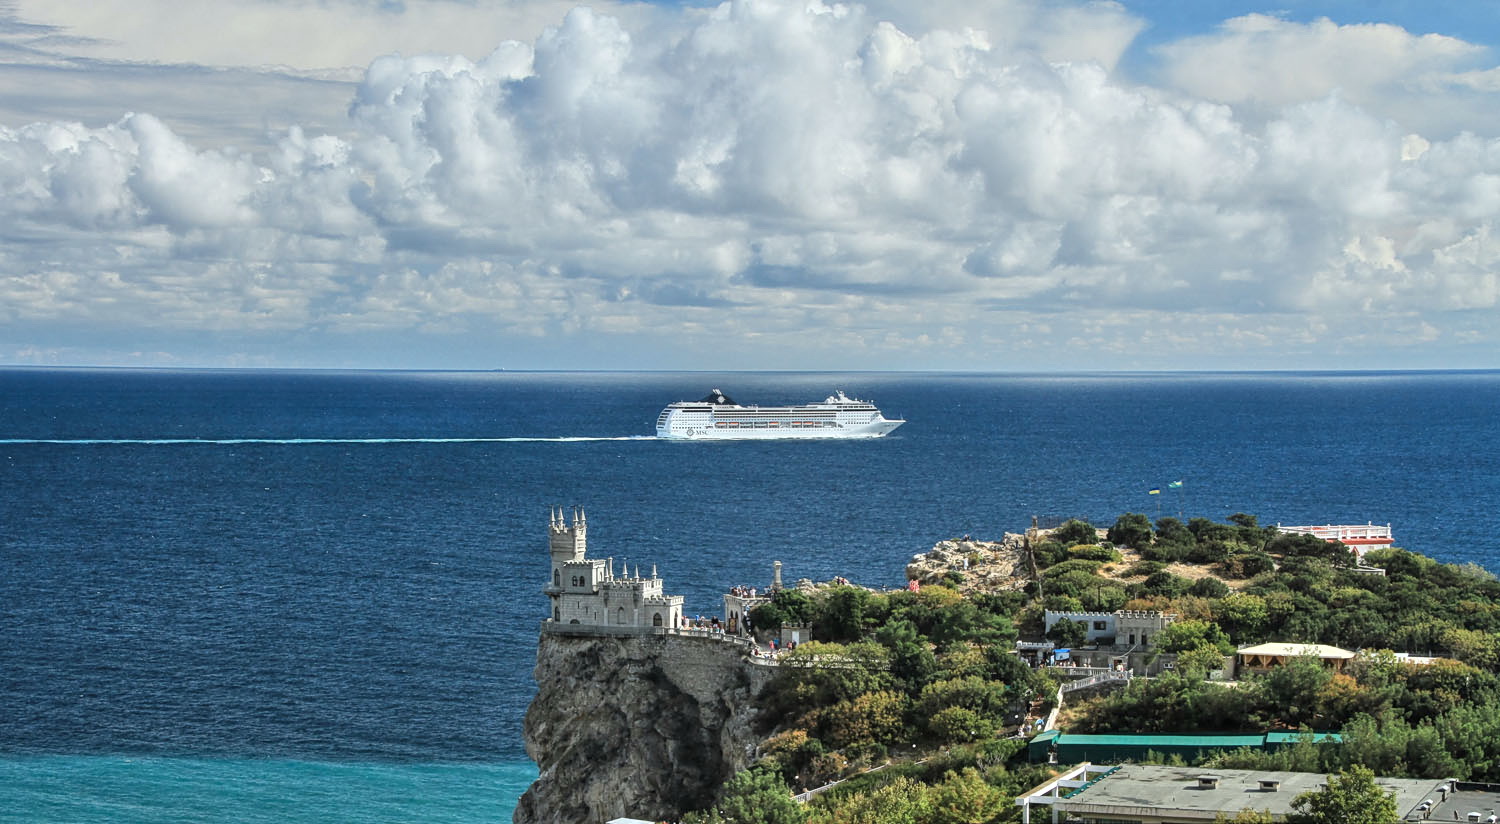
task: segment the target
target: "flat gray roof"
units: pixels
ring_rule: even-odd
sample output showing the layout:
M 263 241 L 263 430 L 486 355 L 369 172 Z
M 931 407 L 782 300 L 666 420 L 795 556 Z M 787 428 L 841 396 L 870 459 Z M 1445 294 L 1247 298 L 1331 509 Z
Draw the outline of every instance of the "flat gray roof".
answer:
M 1429 820 L 1469 822 L 1468 814 L 1472 812 L 1480 814 L 1479 822 L 1484 822 L 1492 815 L 1500 816 L 1500 792 L 1490 791 L 1460 790 L 1449 794 L 1446 800 L 1439 801 L 1435 794 L 1432 798 L 1436 803 L 1426 815 Z
M 1076 814 L 1159 816 L 1171 819 L 1212 821 L 1219 812 L 1232 816 L 1241 810 L 1250 809 L 1284 815 L 1291 810 L 1292 799 L 1303 792 L 1320 790 L 1329 778 L 1326 774 L 1243 770 L 1211 770 L 1203 768 L 1142 765 L 1122 765 L 1118 770 L 1098 780 L 1072 797 L 1055 803 L 1055 809 Z M 1376 784 L 1395 792 L 1398 815 L 1404 817 L 1425 799 L 1438 797 L 1437 788 L 1446 784 L 1446 780 L 1377 778 Z M 1207 775 L 1217 776 L 1217 787 L 1203 787 L 1199 779 Z M 1280 782 L 1277 790 L 1261 789 L 1263 779 Z

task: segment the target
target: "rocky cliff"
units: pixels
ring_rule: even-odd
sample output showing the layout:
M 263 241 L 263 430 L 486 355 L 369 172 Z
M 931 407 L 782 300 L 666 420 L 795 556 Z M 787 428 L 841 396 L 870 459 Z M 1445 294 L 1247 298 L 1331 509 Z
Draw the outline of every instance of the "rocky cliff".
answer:
M 758 740 L 752 729 L 755 718 L 754 698 L 768 681 L 773 669 L 746 661 L 742 648 L 713 638 L 667 635 L 615 636 L 579 636 L 542 633 L 534 676 L 540 688 L 525 717 L 524 733 L 527 752 L 540 767 L 540 776 L 521 798 L 514 815 L 514 824 L 598 824 L 622 816 L 653 820 L 675 820 L 681 813 L 710 804 L 719 785 L 753 759 Z
M 986 592 L 1021 589 L 1030 579 L 1025 550 L 1025 535 L 1006 533 L 1000 542 L 972 540 L 968 538 L 940 541 L 927 553 L 915 555 L 906 568 L 906 578 L 925 584 L 953 584 L 949 573 L 957 573 L 959 582 L 955 587 L 965 593 L 977 591 Z

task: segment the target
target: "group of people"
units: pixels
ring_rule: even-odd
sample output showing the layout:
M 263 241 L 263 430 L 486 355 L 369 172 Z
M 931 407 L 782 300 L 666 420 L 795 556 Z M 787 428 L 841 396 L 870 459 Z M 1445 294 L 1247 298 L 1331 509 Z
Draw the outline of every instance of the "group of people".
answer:
M 753 646 L 753 656 L 763 658 L 775 658 L 781 654 L 793 650 L 797 647 L 797 641 L 791 641 L 784 645 L 774 638 L 767 643 L 766 647 L 763 651 L 758 644 Z
M 689 618 L 686 616 L 679 616 L 679 629 L 686 629 L 709 630 L 716 633 L 723 633 L 723 628 L 720 619 L 716 616 L 711 616 L 706 620 L 701 614 L 694 618 Z
M 743 598 L 750 598 L 761 597 L 757 595 L 757 587 L 737 586 L 730 587 L 729 594 Z

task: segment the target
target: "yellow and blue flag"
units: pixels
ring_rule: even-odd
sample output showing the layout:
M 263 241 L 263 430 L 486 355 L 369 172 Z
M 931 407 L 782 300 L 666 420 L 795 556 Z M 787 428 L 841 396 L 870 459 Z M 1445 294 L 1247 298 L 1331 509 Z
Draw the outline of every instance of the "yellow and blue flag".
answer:
M 1183 480 L 1179 480 L 1168 483 L 1168 488 L 1172 488 L 1174 489 L 1178 488 L 1182 488 L 1183 484 Z
M 1153 495 L 1158 495 L 1162 492 L 1160 488 L 1153 488 L 1148 490 L 1148 494 Z

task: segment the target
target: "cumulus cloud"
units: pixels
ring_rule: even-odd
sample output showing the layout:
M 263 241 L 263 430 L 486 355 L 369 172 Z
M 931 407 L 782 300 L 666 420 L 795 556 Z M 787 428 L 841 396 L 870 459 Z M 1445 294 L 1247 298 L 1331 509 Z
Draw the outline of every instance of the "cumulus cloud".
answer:
M 391 54 L 374 59 L 351 90 L 347 124 L 334 134 L 289 127 L 260 149 L 194 143 L 152 113 L 125 114 L 102 126 L 60 121 L 0 128 L 0 317 L 32 325 L 63 318 L 197 330 L 446 336 L 579 346 L 593 337 L 669 343 L 711 333 L 719 345 L 659 365 L 984 367 L 1135 365 L 1143 344 L 1256 366 L 1323 344 L 1346 346 L 1373 323 L 1412 332 L 1408 340 L 1495 342 L 1484 323 L 1500 306 L 1493 227 L 1500 210 L 1500 140 L 1477 133 L 1429 135 L 1367 105 L 1328 73 L 1364 77 L 1366 89 L 1475 59 L 1472 46 L 1390 30 L 1241 18 L 1216 35 L 1167 48 L 1174 73 L 1203 60 L 1253 73 L 1263 52 L 1313 60 L 1327 47 L 1337 55 L 1302 74 L 1150 86 L 1124 81 L 1112 68 L 1141 24 L 1114 4 L 1080 4 L 1046 16 L 1033 4 L 1009 1 L 980 12 L 937 4 L 917 10 L 780 0 L 735 0 L 716 7 L 633 17 L 579 7 L 529 41 L 507 40 L 483 56 Z M 54 352 L 57 343 L 36 339 L 27 351 Z M 1345 66 L 1380 64 L 1380 78 Z
M 1383 23 L 1337 24 L 1326 18 L 1303 24 L 1260 13 L 1226 20 L 1214 33 L 1191 37 L 1157 47 L 1165 82 L 1191 95 L 1265 112 L 1287 105 L 1324 98 L 1331 92 L 1379 116 L 1393 118 L 1424 132 L 1450 134 L 1472 129 L 1500 134 L 1500 119 L 1474 108 L 1484 95 L 1497 91 L 1494 66 L 1485 64 L 1489 50 L 1453 37 L 1410 32 L 1398 26 Z

